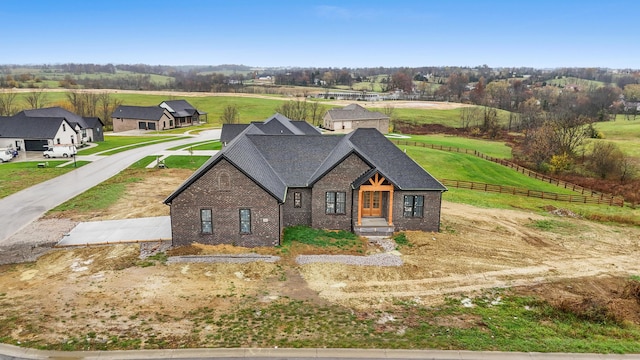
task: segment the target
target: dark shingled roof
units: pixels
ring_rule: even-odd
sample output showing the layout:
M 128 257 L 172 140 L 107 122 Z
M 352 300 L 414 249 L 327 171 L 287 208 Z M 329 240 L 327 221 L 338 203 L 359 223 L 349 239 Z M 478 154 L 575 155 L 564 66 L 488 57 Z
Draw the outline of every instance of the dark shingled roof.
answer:
M 321 131 L 317 128 L 305 121 L 291 121 L 291 123 L 295 126 L 302 132 L 307 135 L 314 135 L 321 134 Z
M 191 116 L 197 112 L 200 114 L 206 114 L 199 111 L 195 108 L 188 102 L 185 100 L 167 100 L 167 101 L 162 102 L 172 109 L 168 110 L 170 111 L 174 117 L 186 117 Z
M 89 127 L 92 128 L 96 128 L 104 125 L 100 118 L 96 117 L 84 117 L 84 119 Z
M 285 133 L 293 130 L 285 124 L 288 119 L 276 115 L 266 122 L 250 124 L 221 151 L 207 162 L 164 201 L 168 204 L 183 191 L 221 160 L 225 159 L 256 182 L 260 186 L 280 201 L 284 203 L 287 187 L 309 187 L 351 154 L 356 154 L 373 168 L 367 174 L 380 173 L 400 190 L 423 190 L 446 191 L 444 186 L 375 129 L 358 129 L 346 135 L 306 135 L 299 129 L 293 131 L 297 133 Z M 354 186 L 359 186 L 360 179 L 354 179 Z M 275 134 L 264 133 L 272 130 Z M 266 124 L 272 121 L 276 123 Z
M 90 129 L 95 128 L 99 126 L 105 126 L 99 118 L 82 117 L 72 112 L 60 107 L 50 107 L 48 108 L 43 108 L 37 109 L 25 110 L 21 112 L 28 117 L 62 118 L 64 118 L 70 123 L 74 126 L 76 124 L 80 125 L 81 128 L 86 129 Z
M 223 143 L 228 143 L 245 130 L 251 124 L 223 124 L 220 140 Z
M 361 128 L 353 132 L 349 140 L 356 152 L 364 157 L 366 161 L 370 163 L 376 168 L 391 182 L 402 190 L 447 190 L 444 186 L 414 161 L 376 129 L 368 128 Z
M 281 114 L 277 113 L 270 118 L 262 122 L 253 122 L 250 124 L 224 124 L 222 128 L 221 137 L 221 142 L 225 143 L 229 142 L 249 128 L 252 129 L 247 133 L 254 134 L 279 135 L 318 135 L 322 133 L 316 128 L 304 121 L 292 121 Z
M 164 113 L 165 109 L 159 106 L 135 106 L 121 105 L 112 113 L 111 117 L 114 118 L 139 119 L 142 120 L 160 120 Z
M 332 120 L 348 120 L 381 119 L 389 119 L 389 117 L 379 112 L 370 111 L 361 106 L 357 104 L 351 104 L 343 108 L 337 108 L 328 110 L 328 114 Z
M 21 138 L 29 140 L 44 139 L 53 139 L 64 121 L 71 126 L 69 121 L 62 117 L 30 117 L 25 115 L 23 111 L 11 117 L 4 117 L 0 118 L 0 137 L 5 138 Z

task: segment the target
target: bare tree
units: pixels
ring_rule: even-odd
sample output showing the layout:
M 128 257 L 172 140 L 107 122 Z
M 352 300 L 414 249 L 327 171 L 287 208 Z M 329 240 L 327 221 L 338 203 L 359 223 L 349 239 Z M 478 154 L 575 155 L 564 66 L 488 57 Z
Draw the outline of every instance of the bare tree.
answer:
M 122 100 L 116 99 L 112 97 L 110 93 L 106 92 L 101 93 L 97 94 L 99 106 L 98 107 L 98 114 L 99 116 L 107 127 L 112 127 L 112 120 L 111 115 L 115 110 L 119 106 L 122 104 Z
M 220 121 L 224 124 L 235 124 L 239 122 L 239 112 L 237 106 L 232 104 L 233 105 L 227 105 L 224 109 L 223 113 L 220 116 Z
M 461 122 L 461 127 L 464 129 L 468 129 L 472 126 L 477 126 L 479 123 L 479 121 L 482 117 L 482 111 L 480 107 L 463 107 L 460 112 Z
M 13 115 L 16 111 L 15 105 L 14 105 L 17 95 L 15 92 L 9 91 L 4 91 L 0 93 L 0 116 L 9 116 Z
M 593 143 L 591 152 L 589 155 L 588 160 L 589 168 L 602 179 L 604 179 L 608 176 L 620 175 L 622 169 L 628 170 L 624 161 L 625 156 L 619 148 L 618 145 L 612 142 L 607 142 L 597 141 Z
M 306 100 L 294 100 L 283 103 L 280 107 L 276 108 L 276 112 L 281 114 L 292 120 L 301 120 L 306 121 L 309 109 L 309 105 Z
M 100 99 L 99 94 L 90 92 L 85 92 L 81 94 L 84 105 L 84 112 L 81 116 L 89 116 L 93 117 L 97 115 L 98 105 Z
M 317 125 L 315 126 L 320 126 L 322 122 L 324 114 L 326 113 L 326 108 L 325 106 L 321 106 L 319 102 L 317 101 L 311 101 L 309 106 L 310 116 L 312 124 Z
M 551 126 L 543 125 L 543 126 L 525 131 L 525 140 L 523 143 L 524 151 L 528 159 L 534 163 L 537 169 L 541 169 L 543 164 L 553 156 L 559 153 L 557 144 L 553 140 L 553 130 Z
M 73 112 L 81 116 L 83 116 L 83 115 L 85 111 L 85 105 L 84 100 L 82 94 L 77 91 L 70 91 L 66 93 L 66 96 L 67 100 L 71 107 Z
M 37 109 L 42 108 L 46 106 L 48 101 L 48 94 L 42 89 L 38 89 L 28 93 L 25 95 L 24 99 L 28 106 L 32 109 Z
M 389 119 L 391 126 L 391 132 L 395 132 L 396 122 L 394 117 L 395 111 L 395 107 L 390 103 L 386 103 L 382 109 L 382 111 L 385 115 L 389 117 Z

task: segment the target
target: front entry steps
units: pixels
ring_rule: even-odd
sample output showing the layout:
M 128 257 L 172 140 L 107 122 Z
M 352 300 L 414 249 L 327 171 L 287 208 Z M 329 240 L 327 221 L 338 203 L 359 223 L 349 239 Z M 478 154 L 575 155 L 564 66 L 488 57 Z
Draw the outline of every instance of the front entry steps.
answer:
M 392 236 L 394 232 L 394 226 L 389 226 L 387 220 L 383 218 L 373 217 L 367 217 L 362 219 L 362 224 L 359 226 L 354 226 L 354 232 L 356 235 L 368 237 L 375 236 L 379 236 L 388 237 Z

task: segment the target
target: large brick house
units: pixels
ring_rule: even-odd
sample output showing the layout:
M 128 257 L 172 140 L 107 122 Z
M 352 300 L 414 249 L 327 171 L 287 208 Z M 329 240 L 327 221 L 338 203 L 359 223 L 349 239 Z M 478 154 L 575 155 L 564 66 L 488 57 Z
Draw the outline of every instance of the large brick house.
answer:
M 185 100 L 167 100 L 156 106 L 140 106 L 122 105 L 117 107 L 112 114 L 113 132 L 119 132 L 133 130 L 164 130 L 193 125 L 199 123 L 201 119 L 206 119 L 206 112 L 200 111 L 195 108 Z
M 441 196 L 446 188 L 375 129 L 358 129 L 346 135 L 322 135 L 305 123 L 291 121 L 278 113 L 267 121 L 248 125 L 164 201 L 170 206 L 173 244 L 177 246 L 193 243 L 220 244 L 224 243 L 242 246 L 275 246 L 280 244 L 283 227 L 305 225 L 317 228 L 353 231 L 359 234 L 389 234 L 395 231 L 410 230 L 439 231 Z

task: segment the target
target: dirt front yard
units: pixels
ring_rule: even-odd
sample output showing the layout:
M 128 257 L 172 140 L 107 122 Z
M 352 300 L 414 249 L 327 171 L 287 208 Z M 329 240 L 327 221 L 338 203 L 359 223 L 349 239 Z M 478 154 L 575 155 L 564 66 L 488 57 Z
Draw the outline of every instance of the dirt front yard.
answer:
M 164 263 L 162 256 L 141 261 L 139 244 L 51 250 L 35 262 L 0 266 L 0 341 L 68 349 L 112 347 L 120 348 L 198 346 L 261 346 L 278 343 L 278 336 L 303 342 L 313 336 L 325 336 L 321 341 L 332 345 L 336 325 L 348 333 L 367 333 L 373 330 L 360 327 L 359 319 L 375 316 L 378 322 L 397 305 L 409 303 L 425 307 L 437 307 L 451 297 L 479 295 L 497 288 L 508 288 L 559 302 L 587 296 L 610 299 L 621 297 L 621 280 L 640 273 L 640 229 L 595 223 L 572 217 L 512 210 L 486 209 L 444 201 L 441 233 L 407 232 L 410 245 L 398 246 L 404 265 L 392 267 L 314 264 L 296 265 L 294 254 L 272 249 L 256 249 L 259 253 L 279 255 L 283 259 L 275 263 L 258 262 L 243 264 L 211 263 Z M 83 215 L 70 213 L 41 221 L 60 222 L 65 229 L 76 220 L 134 218 L 140 214 L 167 215 L 169 208 L 160 202 L 189 175 L 190 171 L 172 170 L 144 180 L 147 200 L 133 208 L 131 204 L 141 183 L 131 184 L 122 200 L 99 214 Z M 618 299 L 616 306 L 626 321 L 639 324 L 640 307 L 636 301 Z M 249 249 L 202 246 L 171 250 L 168 254 L 249 252 Z M 259 321 L 267 328 L 266 317 L 281 314 L 275 330 L 263 334 L 253 322 Z M 27 242 L 45 238 L 46 227 L 32 228 Z M 250 337 L 232 335 L 253 327 L 256 332 Z M 288 322 L 302 324 L 291 329 L 285 327 Z M 370 253 L 383 251 L 370 247 Z

